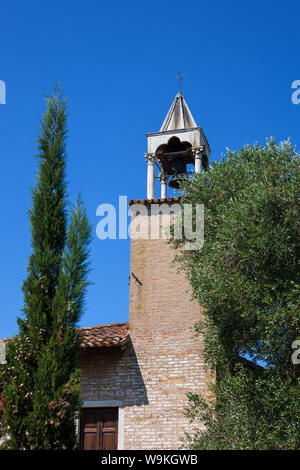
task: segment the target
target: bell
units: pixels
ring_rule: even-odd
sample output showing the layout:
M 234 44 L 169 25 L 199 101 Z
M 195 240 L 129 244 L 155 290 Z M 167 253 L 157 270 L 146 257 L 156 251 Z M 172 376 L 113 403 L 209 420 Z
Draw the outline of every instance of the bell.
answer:
M 179 189 L 181 185 L 181 180 L 183 179 L 184 175 L 186 172 L 186 164 L 184 160 L 182 159 L 176 159 L 178 160 L 173 160 L 172 165 L 172 170 L 174 175 L 171 179 L 168 184 L 171 188 L 175 189 Z
M 179 189 L 181 186 L 181 182 L 183 178 L 183 175 L 174 175 L 176 176 L 172 177 L 168 184 L 169 186 L 170 187 L 174 189 Z

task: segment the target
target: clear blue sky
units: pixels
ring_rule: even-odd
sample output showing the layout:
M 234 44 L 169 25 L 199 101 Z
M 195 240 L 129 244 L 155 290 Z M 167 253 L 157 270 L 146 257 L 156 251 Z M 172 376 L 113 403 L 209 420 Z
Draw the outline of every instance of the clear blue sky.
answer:
M 56 81 L 60 79 L 69 102 L 68 173 L 70 201 L 74 201 L 79 190 L 83 193 L 95 234 L 97 221 L 96 208 L 100 203 L 117 203 L 119 194 L 131 198 L 142 198 L 146 196 L 145 133 L 158 131 L 177 89 L 177 81 L 173 78 L 179 70 L 187 75 L 183 83 L 183 93 L 198 125 L 203 127 L 212 149 L 212 159 L 218 159 L 226 147 L 237 149 L 246 143 L 265 142 L 265 138 L 272 135 L 279 141 L 290 137 L 293 143 L 300 147 L 300 107 L 291 103 L 291 83 L 300 77 L 299 1 L 199 1 L 123 1 L 105 2 L 90 0 L 85 2 L 60 0 L 45 2 L 29 0 L 2 2 L 0 14 L 0 78 L 7 84 L 7 105 L 0 105 L 1 204 L 0 337 L 12 336 L 16 331 L 16 318 L 20 313 L 23 302 L 21 286 L 26 274 L 26 267 L 31 248 L 27 210 L 31 204 L 30 188 L 36 171 L 35 142 L 44 105 L 43 96 L 52 90 Z M 91 285 L 88 291 L 86 310 L 81 321 L 82 326 L 128 320 L 129 240 L 100 241 L 93 236 Z

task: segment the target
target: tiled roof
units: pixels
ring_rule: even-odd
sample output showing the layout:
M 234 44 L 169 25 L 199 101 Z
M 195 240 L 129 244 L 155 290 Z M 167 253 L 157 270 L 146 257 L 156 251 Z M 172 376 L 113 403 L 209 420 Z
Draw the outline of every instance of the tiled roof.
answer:
M 2 338 L 1 340 L 0 338 L 0 343 L 7 343 L 13 338 Z
M 102 325 L 83 328 L 79 328 L 78 331 L 80 332 L 82 339 L 81 346 L 83 349 L 96 348 L 119 347 L 123 346 L 128 341 L 129 323 L 115 323 L 113 324 Z
M 85 349 L 94 348 L 121 347 L 126 344 L 129 339 L 129 325 L 126 321 L 126 323 L 116 323 L 104 325 L 94 326 L 84 328 L 77 328 L 82 338 L 81 344 L 81 348 Z M 8 343 L 11 338 L 2 338 L 0 342 Z
M 184 196 L 179 196 L 177 197 L 170 197 L 162 198 L 146 199 L 148 198 L 142 199 L 133 199 L 128 202 L 129 206 L 133 204 L 145 204 L 162 203 L 166 203 L 180 202 L 180 201 L 183 197 Z

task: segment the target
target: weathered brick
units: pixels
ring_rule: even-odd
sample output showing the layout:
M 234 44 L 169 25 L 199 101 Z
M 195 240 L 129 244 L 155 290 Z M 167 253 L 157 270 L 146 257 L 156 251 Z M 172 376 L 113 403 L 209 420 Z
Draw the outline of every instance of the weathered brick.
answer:
M 201 353 L 203 345 L 202 339 L 194 336 L 193 325 L 201 319 L 202 310 L 197 302 L 191 299 L 188 284 L 184 276 L 173 263 L 174 253 L 166 241 L 161 239 L 131 239 L 131 252 L 130 273 L 134 274 L 130 281 L 130 307 L 129 324 L 131 341 L 124 351 L 112 348 L 105 351 L 83 351 L 80 365 L 82 370 L 82 394 L 84 400 L 122 400 L 124 407 L 124 449 L 178 449 L 182 444 L 181 440 L 185 431 L 189 431 L 191 424 L 183 414 L 187 403 L 187 392 L 200 392 L 209 395 L 208 384 L 211 378 L 205 370 Z

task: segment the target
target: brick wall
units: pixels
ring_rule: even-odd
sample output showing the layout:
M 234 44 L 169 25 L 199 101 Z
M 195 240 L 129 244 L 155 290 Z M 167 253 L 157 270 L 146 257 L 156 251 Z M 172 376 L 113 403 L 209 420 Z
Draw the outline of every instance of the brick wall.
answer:
M 83 400 L 121 400 L 124 405 L 124 449 L 178 449 L 182 444 L 183 433 L 192 427 L 183 413 L 187 403 L 186 395 L 187 391 L 209 393 L 207 387 L 210 378 L 206 374 L 201 356 L 202 340 L 194 336 L 192 325 L 201 318 L 201 309 L 196 301 L 191 301 L 188 284 L 183 274 L 178 273 L 177 268 L 172 262 L 175 253 L 164 239 L 145 239 L 146 224 L 155 216 L 143 212 L 138 216 L 142 225 L 141 238 L 137 237 L 131 241 L 130 286 L 130 317 L 129 321 L 131 342 L 123 351 L 116 349 L 109 349 L 105 352 L 86 351 L 81 358 Z
M 141 215 L 141 232 L 150 231 L 146 219 L 155 227 L 164 226 L 156 239 L 146 239 L 142 236 L 131 241 L 131 265 L 130 270 L 140 282 L 131 275 L 130 292 L 130 335 L 147 392 L 148 405 L 139 407 L 135 406 L 126 410 L 124 423 L 125 427 L 125 448 L 136 449 L 177 449 L 180 445 L 184 432 L 189 430 L 190 424 L 183 414 L 187 402 L 186 395 L 187 391 L 207 393 L 207 384 L 208 380 L 200 354 L 203 340 L 194 336 L 193 324 L 201 318 L 201 309 L 197 301 L 191 301 L 188 284 L 183 274 L 178 273 L 177 266 L 173 264 L 174 252 L 162 237 L 165 223 L 168 223 L 168 218 L 164 219 L 165 213 L 162 209 L 162 216 L 150 214 L 150 206 L 146 206 L 148 210 L 147 215 Z M 135 423 L 138 419 L 139 426 Z
M 122 350 L 119 348 L 96 349 L 86 350 L 81 354 L 81 358 L 79 366 L 81 370 L 81 381 L 82 399 L 85 401 L 121 401 L 126 408 L 138 404 L 142 405 L 147 403 L 147 397 L 145 388 L 137 360 L 131 342 Z

